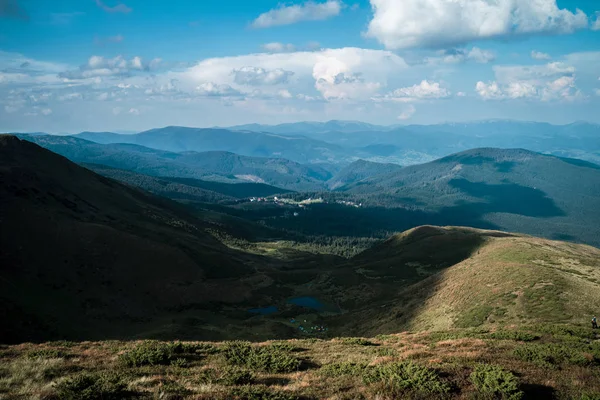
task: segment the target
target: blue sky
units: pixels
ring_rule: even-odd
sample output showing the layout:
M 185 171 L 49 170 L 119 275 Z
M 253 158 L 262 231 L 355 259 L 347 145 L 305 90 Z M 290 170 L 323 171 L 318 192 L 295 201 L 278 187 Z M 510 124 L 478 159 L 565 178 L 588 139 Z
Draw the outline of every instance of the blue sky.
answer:
M 306 120 L 352 119 L 381 124 L 442 122 L 502 118 L 566 123 L 581 120 L 600 122 L 600 4 L 595 0 L 405 0 L 226 1 L 146 0 L 0 0 L 0 131 L 30 131 L 75 132 L 85 130 L 137 131 L 165 125 L 223 126 L 254 122 L 276 123 Z

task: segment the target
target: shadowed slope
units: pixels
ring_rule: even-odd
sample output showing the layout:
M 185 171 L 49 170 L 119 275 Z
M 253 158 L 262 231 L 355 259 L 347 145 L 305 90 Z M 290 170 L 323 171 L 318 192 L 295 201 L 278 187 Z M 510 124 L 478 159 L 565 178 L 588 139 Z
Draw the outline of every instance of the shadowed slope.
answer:
M 18 338 L 81 337 L 91 338 L 119 334 L 120 325 L 133 326 L 137 323 L 147 323 L 159 314 L 182 304 L 207 304 L 211 301 L 231 301 L 231 292 L 214 289 L 214 280 L 237 278 L 254 272 L 251 265 L 204 231 L 209 225 L 192 217 L 172 202 L 151 196 L 98 175 L 36 145 L 10 136 L 0 136 L 0 266 L 0 297 L 3 323 L 0 333 L 3 342 Z M 239 281 L 226 284 L 237 290 L 236 301 L 248 292 Z

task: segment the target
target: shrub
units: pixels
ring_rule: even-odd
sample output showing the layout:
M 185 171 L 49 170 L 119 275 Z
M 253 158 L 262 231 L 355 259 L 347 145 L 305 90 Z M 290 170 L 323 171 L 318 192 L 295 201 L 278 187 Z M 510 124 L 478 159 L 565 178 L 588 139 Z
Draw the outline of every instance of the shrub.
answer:
M 446 393 L 450 391 L 450 386 L 439 378 L 435 371 L 426 367 L 410 362 L 395 362 L 397 363 L 385 364 L 367 368 L 363 374 L 363 381 L 367 384 L 382 383 L 393 391 L 416 391 L 426 393 Z
M 544 324 L 535 325 L 529 328 L 535 332 L 549 334 L 557 338 L 566 340 L 594 339 L 594 333 L 591 329 L 579 326 L 570 325 Z
M 498 331 L 490 334 L 489 337 L 493 339 L 504 340 L 511 340 L 528 342 L 538 340 L 539 336 L 528 332 L 518 331 Z
M 39 349 L 33 350 L 28 352 L 26 356 L 30 359 L 38 359 L 36 358 L 49 359 L 64 358 L 68 355 L 66 353 L 60 350 L 47 348 L 45 349 Z
M 593 345 L 570 343 L 572 344 L 527 344 L 516 348 L 513 352 L 515 356 L 525 361 L 531 362 L 540 366 L 554 368 L 561 364 L 567 364 L 583 366 L 587 366 L 600 363 L 600 352 L 596 352 Z
M 392 357 L 397 355 L 397 351 L 395 349 L 386 347 L 382 347 L 382 348 L 377 349 L 376 354 L 379 356 L 385 357 L 388 356 Z
M 367 368 L 367 364 L 361 363 L 360 364 L 347 362 L 340 363 L 329 364 L 322 366 L 319 370 L 319 374 L 328 377 L 353 376 L 361 376 Z
M 174 357 L 174 348 L 172 345 L 155 341 L 147 341 L 138 345 L 134 348 L 119 356 L 119 360 L 125 365 L 131 367 L 137 367 L 147 365 L 168 365 Z
M 126 389 L 127 385 L 115 374 L 98 374 L 84 373 L 71 378 L 67 379 L 56 385 L 56 389 L 58 396 L 61 400 L 119 400 L 129 396 L 129 394 Z
M 187 360 L 183 358 L 178 358 L 171 361 L 171 365 L 175 367 L 182 368 L 186 367 L 187 365 Z
M 240 385 L 246 385 L 254 383 L 255 378 L 254 374 L 250 371 L 235 367 L 229 367 L 224 370 L 221 375 L 218 379 L 218 383 L 229 386 Z
M 228 367 L 221 371 L 218 371 L 214 369 L 205 369 L 200 371 L 198 379 L 199 383 L 204 384 L 220 384 L 228 386 L 243 385 L 251 384 L 255 381 L 255 377 L 253 373 L 247 370 L 242 369 L 238 367 Z
M 272 391 L 265 387 L 261 386 L 244 386 L 237 388 L 233 389 L 230 393 L 233 397 L 233 399 L 242 400 L 297 400 L 298 398 L 296 395 L 289 393 L 274 391 Z
M 470 374 L 470 379 L 479 392 L 489 395 L 493 395 L 504 399 L 517 400 L 523 398 L 523 393 L 519 389 L 519 383 L 517 378 L 510 372 L 505 370 L 499 366 L 482 364 L 475 367 L 474 371 Z
M 300 360 L 288 352 L 280 350 L 276 347 L 270 346 L 256 347 L 247 342 L 236 341 L 226 343 L 221 349 L 228 364 L 236 366 L 245 366 L 254 370 L 259 370 L 272 373 L 285 373 L 297 370 L 300 366 Z
M 374 343 L 363 338 L 349 337 L 345 337 L 347 338 L 341 338 L 339 339 L 342 343 L 351 345 L 368 346 L 372 346 L 375 344 Z

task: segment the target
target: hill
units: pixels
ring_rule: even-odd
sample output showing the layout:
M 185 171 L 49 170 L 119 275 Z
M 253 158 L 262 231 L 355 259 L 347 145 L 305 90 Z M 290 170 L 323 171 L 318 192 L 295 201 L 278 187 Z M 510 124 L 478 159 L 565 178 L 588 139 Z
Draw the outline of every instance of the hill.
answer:
M 96 164 L 81 164 L 99 174 L 140 188 L 156 195 L 177 200 L 190 200 L 207 203 L 230 202 L 240 199 L 244 199 L 252 197 L 265 197 L 280 194 L 290 193 L 287 190 L 260 183 L 227 183 L 186 178 L 153 177 L 148 175 L 138 174 L 130 171 L 117 169 Z
M 301 136 L 287 136 L 271 133 L 244 131 L 235 131 L 223 129 L 210 129 L 192 128 L 171 126 L 147 131 L 130 135 L 117 135 L 108 133 L 83 133 L 74 136 L 77 138 L 98 141 L 105 144 L 112 143 L 128 143 L 173 152 L 180 152 L 193 151 L 197 152 L 218 151 L 226 151 L 246 156 L 263 157 L 281 157 L 301 163 L 332 162 L 338 162 L 346 158 L 346 151 L 336 145 Z
M 0 218 L 1 222 L 0 261 L 2 278 L 0 284 L 1 317 L 4 322 L 0 331 L 0 342 L 57 337 L 100 337 L 128 335 L 156 322 L 184 303 L 211 309 L 210 302 L 230 301 L 226 292 L 214 290 L 215 285 L 245 294 L 249 288 L 239 278 L 254 273 L 253 262 L 223 245 L 206 232 L 211 225 L 190 215 L 175 203 L 153 196 L 100 176 L 36 145 L 12 136 L 1 135 L 0 140 Z
M 59 342 L 5 346 L 0 351 L 3 370 L 0 380 L 0 393 L 12 396 L 78 396 L 82 393 L 102 394 L 104 398 L 174 397 L 186 399 L 383 399 L 546 398 L 593 399 L 600 395 L 600 336 L 586 325 L 600 299 L 600 249 L 506 233 L 462 228 L 425 226 L 399 234 L 334 269 L 323 270 L 302 287 L 301 307 L 281 301 L 265 308 L 265 314 L 252 317 L 237 334 L 254 334 L 259 341 L 258 324 L 287 326 L 297 339 L 260 342 L 161 342 L 155 341 Z
M 110 167 L 153 176 L 187 178 L 235 183 L 248 182 L 266 183 L 292 190 L 318 190 L 324 186 L 324 182 L 332 176 L 330 172 L 318 165 L 304 165 L 280 158 L 270 158 L 248 157 L 226 152 L 184 152 L 178 153 L 155 149 L 133 144 L 111 144 L 103 145 L 74 137 L 54 136 L 49 135 L 32 137 L 23 134 L 22 138 L 31 141 L 68 158 L 74 162 L 105 165 Z
M 396 164 L 384 164 L 371 162 L 363 160 L 357 160 L 341 170 L 332 178 L 328 182 L 328 187 L 332 190 L 354 183 L 358 182 L 366 178 L 378 175 L 388 174 L 392 172 L 397 171 L 403 167 Z
M 459 224 L 491 229 L 522 232 L 557 239 L 575 240 L 599 246 L 600 231 L 596 228 L 600 220 L 600 213 L 596 205 L 600 203 L 600 166 L 582 161 L 545 155 L 523 150 L 476 149 L 449 156 L 427 164 L 407 167 L 386 175 L 380 175 L 337 189 L 355 195 L 369 206 L 399 207 L 405 209 L 401 213 L 424 212 L 424 216 L 415 215 L 416 220 L 428 220 L 437 225 L 454 225 Z

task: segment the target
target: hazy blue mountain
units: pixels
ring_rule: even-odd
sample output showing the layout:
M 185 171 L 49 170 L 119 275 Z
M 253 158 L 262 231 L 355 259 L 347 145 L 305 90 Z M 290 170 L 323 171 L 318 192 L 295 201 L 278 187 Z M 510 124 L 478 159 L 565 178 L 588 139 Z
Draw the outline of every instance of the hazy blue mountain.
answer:
M 475 122 L 428 125 L 409 125 L 383 126 L 355 124 L 348 122 L 352 129 L 344 129 L 344 124 L 328 123 L 308 123 L 286 124 L 273 126 L 257 125 L 249 125 L 244 129 L 277 132 L 281 134 L 302 135 L 355 150 L 359 157 L 372 161 L 398 163 L 404 165 L 416 164 L 464 150 L 484 147 L 507 148 L 525 148 L 533 151 L 600 162 L 600 125 L 581 122 L 565 125 L 553 125 L 546 123 L 499 120 L 488 120 Z
M 318 165 L 305 165 L 284 159 L 272 158 L 246 157 L 227 152 L 183 152 L 179 153 L 159 150 L 133 144 L 108 144 L 104 145 L 73 137 L 49 135 L 45 136 L 22 136 L 26 139 L 66 157 L 75 162 L 97 164 L 154 176 L 188 178 L 218 181 L 233 183 L 246 182 L 266 183 L 283 188 L 294 190 L 320 190 L 332 176 L 330 172 Z
M 311 121 L 292 123 L 287 123 L 275 125 L 252 124 L 232 126 L 226 129 L 248 131 L 263 132 L 267 132 L 283 134 L 289 134 L 310 135 L 329 132 L 340 132 L 344 133 L 370 131 L 377 131 L 386 130 L 387 126 L 375 125 L 358 121 L 348 121 L 332 120 L 327 122 L 309 122 Z
M 265 157 L 279 157 L 303 163 L 330 162 L 339 162 L 347 159 L 351 154 L 346 150 L 337 145 L 301 136 L 290 137 L 278 134 L 247 131 L 235 131 L 224 129 L 203 129 L 172 126 L 143 132 L 132 135 L 120 135 L 108 133 L 95 133 L 87 132 L 74 136 L 104 144 L 115 143 L 129 143 L 172 152 L 195 151 L 199 152 L 214 151 L 227 151 L 246 156 Z

